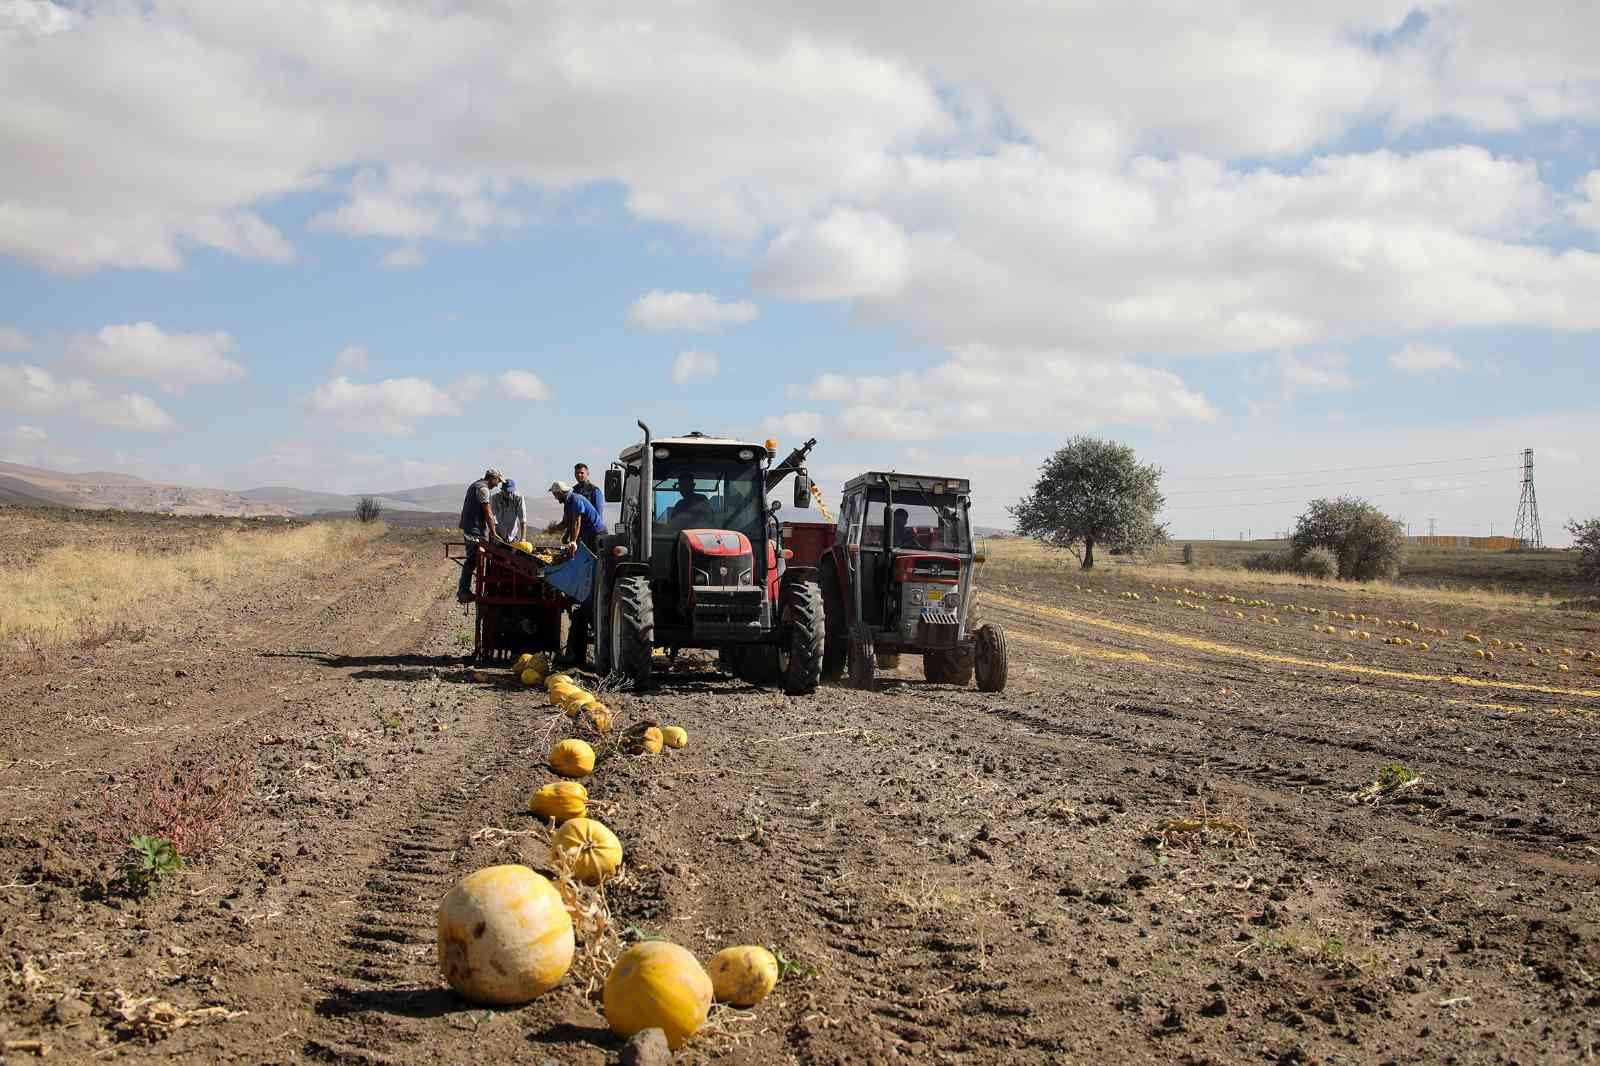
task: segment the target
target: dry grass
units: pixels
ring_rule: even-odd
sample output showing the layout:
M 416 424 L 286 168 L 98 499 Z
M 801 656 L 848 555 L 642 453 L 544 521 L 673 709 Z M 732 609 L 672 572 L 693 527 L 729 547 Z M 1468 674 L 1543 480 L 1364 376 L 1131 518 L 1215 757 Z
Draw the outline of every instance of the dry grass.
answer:
M 70 646 L 88 646 L 114 639 L 141 639 L 152 609 L 237 591 L 257 584 L 285 567 L 310 563 L 331 563 L 360 553 L 387 530 L 382 522 L 360 525 L 349 522 L 313 524 L 291 528 L 244 532 L 224 531 L 201 545 L 174 552 L 80 548 L 72 546 L 53 548 L 30 566 L 0 569 L 0 657 L 23 665 L 44 663 L 52 650 Z
M 1098 560 L 1095 570 L 1085 573 L 1071 554 L 1048 548 L 1036 541 L 1023 539 L 989 541 L 983 577 L 989 582 L 1022 581 L 1041 570 L 1069 580 L 1081 581 L 1107 577 L 1123 577 L 1151 584 L 1221 586 L 1235 592 L 1246 589 L 1310 588 L 1353 597 L 1371 596 L 1397 600 L 1488 608 L 1551 608 L 1561 601 L 1561 593 L 1509 591 L 1498 587 L 1450 587 L 1422 586 L 1402 581 L 1345 582 L 1318 580 L 1299 575 L 1254 572 L 1231 566 L 1156 562 L 1108 556 Z M 1486 565 L 1494 553 L 1483 553 Z

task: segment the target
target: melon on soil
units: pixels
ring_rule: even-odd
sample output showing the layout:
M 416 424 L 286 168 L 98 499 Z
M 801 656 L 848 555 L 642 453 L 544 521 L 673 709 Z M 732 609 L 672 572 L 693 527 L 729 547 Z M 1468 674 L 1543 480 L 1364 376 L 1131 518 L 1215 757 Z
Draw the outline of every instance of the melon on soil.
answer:
M 707 968 L 717 1000 L 741 1007 L 750 1007 L 764 999 L 773 989 L 778 981 L 779 967 L 776 957 L 766 948 L 754 944 L 725 948 L 714 955 Z
M 593 771 L 595 760 L 594 750 L 587 742 L 575 739 L 568 739 L 555 744 L 548 759 L 551 769 L 565 777 L 574 778 L 586 776 Z
M 495 1005 L 524 1004 L 558 984 L 569 970 L 576 947 L 571 919 L 556 888 L 548 880 L 527 867 L 513 864 L 484 868 L 464 878 L 447 894 L 437 911 L 438 965 L 450 986 L 473 1002 Z
M 674 749 L 681 749 L 686 747 L 688 740 L 686 730 L 678 726 L 664 726 L 661 730 L 665 746 Z
M 576 781 L 563 780 L 546 784 L 537 789 L 529 801 L 529 811 L 543 818 L 552 819 L 559 823 L 585 815 L 588 795 L 584 786 Z
M 585 884 L 597 885 L 615 875 L 622 862 L 623 852 L 621 843 L 611 830 L 598 821 L 584 817 L 574 817 L 565 822 L 555 833 L 552 840 L 552 858 L 563 854 L 571 864 L 573 875 Z
M 662 1028 L 670 1048 L 677 1051 L 704 1023 L 713 998 L 712 982 L 693 955 L 685 949 L 665 941 L 646 941 L 632 946 L 618 958 L 603 987 L 603 1002 L 607 1020 L 613 1032 L 625 1039 L 647 1028 Z

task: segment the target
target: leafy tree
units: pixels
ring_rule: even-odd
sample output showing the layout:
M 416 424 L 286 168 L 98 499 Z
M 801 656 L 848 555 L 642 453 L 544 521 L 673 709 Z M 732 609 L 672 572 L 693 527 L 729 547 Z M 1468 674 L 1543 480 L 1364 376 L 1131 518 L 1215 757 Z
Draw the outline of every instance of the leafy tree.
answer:
M 1402 563 L 1405 540 L 1403 525 L 1364 500 L 1356 497 L 1341 497 L 1331 500 L 1325 498 L 1312 501 L 1299 519 L 1290 543 L 1296 560 L 1319 548 L 1330 550 L 1337 559 L 1339 579 L 1361 581 L 1396 576 Z
M 1166 538 L 1166 528 L 1154 521 L 1165 500 L 1159 489 L 1160 468 L 1139 463 L 1133 449 L 1116 442 L 1081 436 L 1071 440 L 1045 460 L 1032 492 L 1009 510 L 1015 520 L 1017 531 L 1051 546 L 1077 551 L 1081 545 L 1082 569 L 1094 567 L 1094 547 L 1101 545 L 1128 552 L 1145 550 Z
M 1578 554 L 1578 571 L 1582 578 L 1600 587 L 1600 518 L 1592 518 L 1585 521 L 1571 520 L 1565 527 L 1574 539 L 1574 547 Z

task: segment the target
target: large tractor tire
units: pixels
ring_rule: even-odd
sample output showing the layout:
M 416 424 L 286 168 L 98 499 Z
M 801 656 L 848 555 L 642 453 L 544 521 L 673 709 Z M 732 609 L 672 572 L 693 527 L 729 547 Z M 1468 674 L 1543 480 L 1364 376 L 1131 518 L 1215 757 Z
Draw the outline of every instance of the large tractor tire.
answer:
M 974 671 L 974 654 L 972 645 L 949 650 L 929 651 L 923 654 L 924 674 L 928 682 L 964 686 L 971 682 Z
M 652 680 L 654 624 L 653 594 L 647 577 L 633 576 L 619 579 L 614 588 L 611 602 L 610 637 L 613 671 L 620 674 L 637 689 L 647 688 Z
M 738 677 L 740 670 L 740 649 L 728 647 L 719 648 L 716 664 L 719 671 L 733 677 Z
M 835 571 L 830 568 L 824 571 L 822 589 L 825 623 L 825 634 L 822 661 L 822 680 L 836 682 L 843 678 L 847 664 L 849 643 L 847 637 L 848 626 L 845 616 L 843 597 Z
M 865 691 L 874 691 L 877 687 L 877 661 L 875 647 L 870 640 L 852 640 L 849 645 L 849 682 L 851 687 Z
M 979 627 L 975 640 L 975 666 L 978 690 L 986 692 L 1001 692 L 1006 685 L 1008 673 L 1007 647 L 1003 630 L 993 624 Z
M 786 630 L 784 642 L 780 647 L 779 662 L 784 691 L 792 696 L 814 693 L 823 675 L 826 642 L 824 601 L 820 586 L 814 581 L 794 581 L 785 588 L 783 614 Z
M 763 687 L 777 684 L 781 678 L 782 673 L 778 648 L 771 645 L 755 645 L 734 649 L 734 660 L 736 664 L 735 676 L 752 685 Z

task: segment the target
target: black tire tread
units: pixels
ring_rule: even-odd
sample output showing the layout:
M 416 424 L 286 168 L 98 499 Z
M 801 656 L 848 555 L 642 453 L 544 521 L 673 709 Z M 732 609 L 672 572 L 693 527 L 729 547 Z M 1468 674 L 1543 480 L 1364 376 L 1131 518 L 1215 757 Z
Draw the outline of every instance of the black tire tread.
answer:
M 786 587 L 784 615 L 787 629 L 785 638 L 788 643 L 788 663 L 782 681 L 785 692 L 793 696 L 814 692 L 821 680 L 824 666 L 826 639 L 825 609 L 822 591 L 816 581 L 793 581 Z
M 979 628 L 974 641 L 977 687 L 982 692 L 1001 692 L 1005 687 L 1008 675 L 1008 656 L 1004 632 L 999 626 L 988 624 Z
M 652 680 L 654 624 L 653 594 L 647 577 L 629 576 L 616 581 L 613 609 L 621 612 L 621 623 L 618 645 L 613 651 L 618 670 L 638 688 L 647 688 Z

